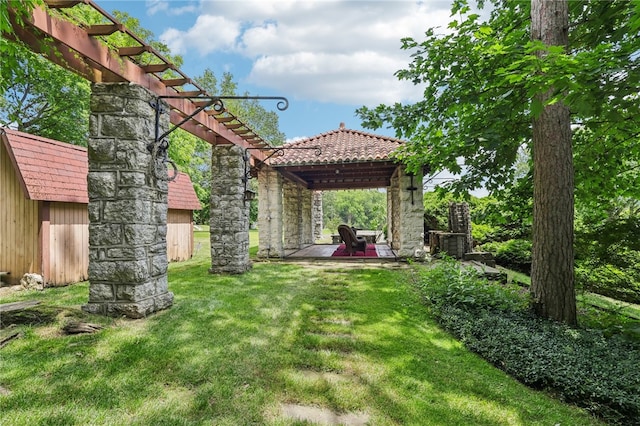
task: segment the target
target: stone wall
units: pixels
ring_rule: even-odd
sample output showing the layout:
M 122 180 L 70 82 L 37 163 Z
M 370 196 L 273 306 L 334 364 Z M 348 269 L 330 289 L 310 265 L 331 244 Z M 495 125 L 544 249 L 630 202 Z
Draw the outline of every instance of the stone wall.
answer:
M 274 257 L 279 258 L 284 256 L 283 245 L 283 178 L 277 171 L 267 166 L 263 166 L 258 173 L 258 218 L 259 246 L 257 256 L 264 258 Z
M 246 272 L 251 266 L 249 258 L 249 201 L 244 201 L 244 189 L 245 165 L 243 148 L 229 144 L 227 145 L 216 145 L 212 147 L 212 174 L 210 215 L 211 273 L 224 273 L 237 274 Z
M 149 104 L 157 98 L 143 87 L 126 83 L 93 84 L 90 106 L 91 110 L 88 149 L 89 168 L 88 181 L 89 205 L 89 301 L 82 309 L 92 313 L 139 318 L 172 305 L 174 295 L 168 291 L 167 270 L 166 222 L 167 218 L 167 165 L 150 154 L 147 145 L 153 142 L 155 131 L 155 111 Z M 160 133 L 169 127 L 168 113 L 160 116 Z

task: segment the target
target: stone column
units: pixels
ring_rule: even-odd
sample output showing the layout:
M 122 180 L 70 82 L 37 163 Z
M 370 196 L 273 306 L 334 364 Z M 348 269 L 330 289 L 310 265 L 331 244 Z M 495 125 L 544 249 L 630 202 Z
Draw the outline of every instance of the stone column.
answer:
M 471 222 L 469 205 L 465 202 L 458 203 L 454 202 L 449 202 L 449 231 L 453 233 L 460 233 L 465 235 L 463 246 L 460 251 L 462 251 L 462 254 L 472 252 L 473 248 L 472 227 Z
M 396 201 L 394 206 L 393 241 L 393 248 L 396 250 L 399 257 L 407 258 L 412 257 L 422 257 L 424 254 L 423 193 L 422 184 L 422 174 L 417 174 L 413 176 L 413 187 L 411 176 L 405 172 L 404 167 L 400 166 L 392 178 L 393 196 Z M 415 188 L 413 191 L 408 188 Z
M 399 206 L 399 177 L 398 179 L 399 168 L 397 168 L 392 177 L 390 186 L 387 194 L 388 204 L 388 210 L 387 214 L 388 218 L 388 240 L 392 249 L 396 250 L 400 248 L 399 227 L 400 227 Z
M 300 192 L 300 214 L 299 221 L 301 229 L 300 234 L 301 238 L 300 243 L 300 248 L 301 248 L 314 244 L 313 214 L 313 191 L 301 187 Z
M 258 221 L 259 243 L 257 256 L 263 258 L 269 258 L 271 257 L 280 258 L 284 256 L 283 244 L 283 201 L 282 197 L 283 185 L 283 177 L 275 170 L 267 166 L 263 166 L 258 173 Z
M 212 168 L 210 220 L 211 265 L 210 273 L 220 273 L 239 274 L 245 272 L 252 267 L 249 258 L 249 212 L 250 202 L 244 200 L 244 189 L 245 163 L 243 157 L 243 149 L 235 145 L 230 144 L 226 145 L 216 145 L 212 147 Z
M 298 250 L 301 246 L 302 237 L 301 234 L 301 225 L 300 221 L 301 215 L 301 188 L 293 182 L 285 179 L 283 187 L 283 214 L 284 236 L 284 250 Z
M 139 318 L 172 305 L 174 295 L 168 291 L 166 231 L 167 209 L 167 165 L 151 155 L 146 146 L 153 143 L 155 131 L 155 111 L 149 104 L 157 98 L 143 87 L 126 83 L 93 84 L 90 105 L 91 110 L 88 149 L 89 168 L 88 181 L 89 205 L 89 302 L 82 308 L 88 312 L 106 315 Z M 169 114 L 161 114 L 160 119 L 160 132 L 164 132 L 169 126 Z
M 322 191 L 313 191 L 313 204 L 312 208 L 313 226 L 313 241 L 314 241 L 322 237 L 323 227 L 323 195 Z

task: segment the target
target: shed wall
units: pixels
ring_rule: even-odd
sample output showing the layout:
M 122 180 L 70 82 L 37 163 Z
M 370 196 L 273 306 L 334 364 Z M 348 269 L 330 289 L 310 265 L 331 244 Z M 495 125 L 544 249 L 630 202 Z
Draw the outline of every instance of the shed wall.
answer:
M 65 203 L 51 203 L 50 209 L 49 242 L 49 265 L 48 284 L 56 286 L 87 280 L 88 276 L 88 261 L 89 257 L 88 250 L 88 219 L 87 206 L 83 204 Z
M 167 217 L 167 253 L 169 261 L 183 261 L 191 258 L 193 254 L 193 228 L 192 211 L 188 210 L 181 210 L 169 209 Z
M 5 282 L 17 283 L 25 273 L 41 273 L 38 249 L 38 202 L 26 199 L 25 195 L 17 176 L 12 162 L 4 145 L 0 141 L 0 271 L 10 272 L 11 276 L 5 277 Z

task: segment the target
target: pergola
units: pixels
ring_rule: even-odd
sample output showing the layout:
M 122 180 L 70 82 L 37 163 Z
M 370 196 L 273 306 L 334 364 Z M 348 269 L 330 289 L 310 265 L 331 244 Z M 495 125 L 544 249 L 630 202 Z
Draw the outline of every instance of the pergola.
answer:
M 300 143 L 318 145 L 321 153 L 314 159 L 297 156 L 304 151 L 313 157 L 313 150 L 284 150 L 270 145 L 245 124 L 225 109 L 219 99 L 210 95 L 155 49 L 130 31 L 120 22 L 91 0 L 43 0 L 46 7 L 34 9 L 30 16 L 19 18 L 9 8 L 15 37 L 27 44 L 31 49 L 92 82 L 88 151 L 89 235 L 89 303 L 83 307 L 89 312 L 118 316 L 140 317 L 173 305 L 173 294 L 168 291 L 166 247 L 167 195 L 167 159 L 160 151 L 166 149 L 162 135 L 168 135 L 170 122 L 212 145 L 211 219 L 210 223 L 211 273 L 242 273 L 249 269 L 249 204 L 245 198 L 249 163 L 257 165 L 260 190 L 259 211 L 260 243 L 259 256 L 282 257 L 285 248 L 300 248 L 313 242 L 312 195 L 316 190 L 387 187 L 389 239 L 399 257 L 413 257 L 423 245 L 421 175 L 411 175 L 388 158 L 388 154 L 400 145 L 400 141 L 341 128 Z M 77 23 L 68 11 L 74 7 L 90 8 L 100 20 L 91 24 Z

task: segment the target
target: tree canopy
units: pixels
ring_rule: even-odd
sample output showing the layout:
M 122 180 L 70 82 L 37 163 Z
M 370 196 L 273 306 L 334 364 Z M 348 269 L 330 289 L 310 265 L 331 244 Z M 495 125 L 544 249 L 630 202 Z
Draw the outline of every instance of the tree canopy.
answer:
M 410 141 L 397 157 L 416 170 L 423 164 L 430 164 L 433 170 L 445 169 L 463 173 L 460 180 L 449 183 L 450 189 L 463 191 L 484 186 L 491 191 L 497 191 L 512 184 L 516 175 L 515 165 L 520 147 L 530 147 L 532 136 L 531 118 L 539 114 L 544 106 L 532 95 L 554 89 L 547 105 L 561 100 L 570 108 L 574 140 L 577 198 L 601 201 L 622 196 L 640 197 L 639 166 L 640 151 L 638 118 L 640 111 L 639 93 L 640 81 L 640 4 L 624 0 L 568 2 L 570 16 L 569 50 L 551 47 L 545 57 L 536 57 L 535 52 L 543 47 L 530 39 L 530 6 L 528 2 L 495 1 L 489 18 L 485 21 L 463 0 L 454 2 L 449 28 L 431 28 L 426 31 L 424 40 L 403 39 L 403 49 L 410 52 L 412 60 L 408 67 L 395 73 L 399 79 L 410 81 L 424 88 L 423 99 L 413 104 L 380 105 L 374 108 L 361 108 L 357 111 L 366 127 L 378 128 L 386 124 L 395 128 L 397 136 Z M 464 170 L 458 163 L 459 156 L 464 159 Z

